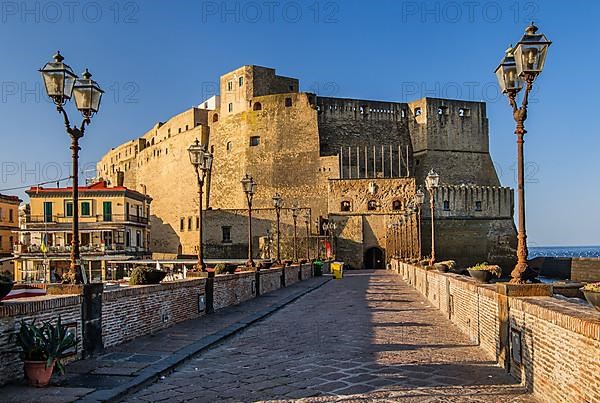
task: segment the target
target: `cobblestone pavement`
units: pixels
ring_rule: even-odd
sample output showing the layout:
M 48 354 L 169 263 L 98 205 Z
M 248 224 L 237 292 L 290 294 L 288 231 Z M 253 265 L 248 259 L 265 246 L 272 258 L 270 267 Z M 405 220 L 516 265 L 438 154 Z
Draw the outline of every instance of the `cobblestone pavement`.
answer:
M 532 398 L 481 349 L 475 345 L 435 308 L 429 305 L 423 297 L 391 273 L 359 271 L 350 273 L 342 280 L 330 282 L 211 350 L 195 357 L 161 380 L 129 397 L 126 401 L 204 401 L 208 402 L 287 401 L 291 400 L 310 401 L 459 402 L 535 402 Z

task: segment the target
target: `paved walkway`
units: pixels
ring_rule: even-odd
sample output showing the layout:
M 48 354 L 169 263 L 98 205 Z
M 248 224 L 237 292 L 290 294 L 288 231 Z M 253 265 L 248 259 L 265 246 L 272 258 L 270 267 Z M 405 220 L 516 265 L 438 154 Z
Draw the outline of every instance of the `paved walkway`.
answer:
M 371 272 L 350 272 L 343 280 L 330 282 L 205 353 L 196 356 L 156 383 L 125 399 L 132 402 L 149 401 L 245 402 L 267 400 L 343 401 L 458 402 L 534 402 L 532 398 L 481 349 L 473 344 L 448 320 L 419 294 L 400 280 L 398 276 L 381 271 Z
M 216 342 L 233 334 L 275 311 L 295 299 L 320 286 L 330 279 L 327 277 L 318 277 L 296 283 L 288 287 L 274 291 L 236 306 L 228 307 L 198 319 L 183 322 L 149 336 L 145 336 L 109 349 L 102 355 L 68 364 L 66 376 L 53 376 L 50 388 L 38 389 L 22 385 L 14 385 L 0 388 L 0 402 L 69 402 L 79 399 L 88 401 L 111 400 L 138 384 L 156 379 L 160 374 L 205 348 L 209 348 Z

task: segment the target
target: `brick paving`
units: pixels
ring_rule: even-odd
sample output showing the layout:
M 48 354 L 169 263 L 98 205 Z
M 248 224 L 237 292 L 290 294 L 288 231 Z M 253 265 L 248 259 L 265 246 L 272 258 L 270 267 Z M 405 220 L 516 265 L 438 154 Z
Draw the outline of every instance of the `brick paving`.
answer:
M 210 350 L 194 357 L 162 379 L 124 400 L 133 402 L 148 401 L 240 402 L 257 401 L 317 401 L 456 402 L 535 402 L 516 381 L 494 364 L 494 359 L 470 341 L 441 313 L 395 275 L 381 271 L 359 271 L 347 274 L 343 280 L 330 282 Z

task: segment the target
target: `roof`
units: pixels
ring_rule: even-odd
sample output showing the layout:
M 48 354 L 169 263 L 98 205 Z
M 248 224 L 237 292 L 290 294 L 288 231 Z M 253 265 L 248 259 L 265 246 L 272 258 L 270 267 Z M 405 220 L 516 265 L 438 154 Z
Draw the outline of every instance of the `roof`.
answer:
M 13 202 L 18 204 L 22 201 L 19 197 L 10 195 L 6 195 L 0 194 L 0 200 L 3 201 Z
M 79 193 L 92 192 L 114 192 L 116 193 L 125 192 L 129 193 L 133 196 L 150 198 L 150 197 L 139 192 L 123 186 L 111 186 L 109 187 L 106 181 L 100 181 L 87 186 L 79 186 L 78 189 Z M 71 193 L 74 187 L 68 187 L 46 188 L 39 186 L 35 186 L 26 191 L 29 196 L 47 193 Z

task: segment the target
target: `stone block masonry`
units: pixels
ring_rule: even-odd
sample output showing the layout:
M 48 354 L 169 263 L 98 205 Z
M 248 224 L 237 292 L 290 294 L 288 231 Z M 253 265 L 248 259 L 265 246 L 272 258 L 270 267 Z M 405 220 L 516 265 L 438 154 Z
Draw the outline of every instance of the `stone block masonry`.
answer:
M 204 308 L 206 279 L 201 278 L 162 283 L 157 285 L 135 286 L 104 290 L 102 294 L 101 315 L 102 347 L 115 346 L 145 335 L 152 334 L 180 322 L 201 317 L 206 314 Z M 0 385 L 18 381 L 22 375 L 23 364 L 11 336 L 18 331 L 18 324 L 22 318 L 29 322 L 35 319 L 39 322 L 55 320 L 60 314 L 63 322 L 73 329 L 80 341 L 82 338 L 82 295 L 50 295 L 48 296 L 5 301 L 0 306 Z M 216 310 L 248 301 L 256 296 L 256 272 L 242 272 L 231 275 L 216 276 L 214 280 L 214 306 Z M 281 277 L 283 268 L 260 271 L 261 295 L 281 288 Z M 300 269 L 304 280 L 311 278 L 313 271 L 310 264 L 288 266 L 285 270 L 287 285 L 298 282 Z M 69 359 L 77 359 L 83 356 L 83 346 L 81 340 Z
M 541 400 L 545 402 L 600 402 L 600 314 L 586 304 L 573 302 L 549 296 L 514 297 L 500 286 L 476 283 L 468 277 L 433 271 L 393 260 L 391 264 L 392 271 L 399 273 L 405 281 L 419 291 L 435 306 L 445 313 L 473 342 L 477 343 Z

